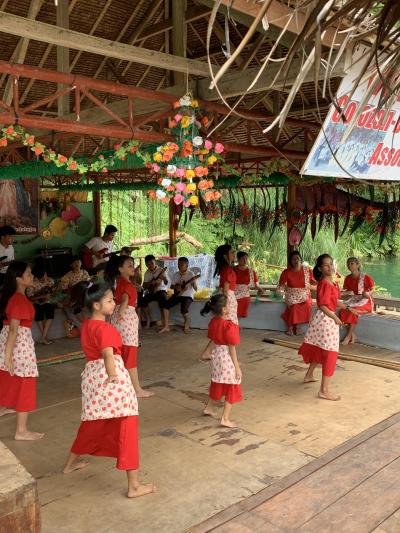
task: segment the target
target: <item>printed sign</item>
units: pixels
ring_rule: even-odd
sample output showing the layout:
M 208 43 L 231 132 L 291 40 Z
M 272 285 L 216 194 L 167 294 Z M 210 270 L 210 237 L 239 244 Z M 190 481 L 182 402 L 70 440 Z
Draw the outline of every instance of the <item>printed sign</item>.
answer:
M 348 73 L 342 81 L 338 91 L 338 101 L 341 108 L 345 108 L 346 123 L 339 115 L 338 111 L 332 105 L 323 126 L 311 151 L 304 165 L 301 173 L 305 175 L 338 177 L 351 179 L 356 178 L 372 180 L 400 181 L 400 94 L 390 110 L 376 108 L 382 91 L 382 84 L 375 90 L 368 103 L 364 106 L 355 126 L 348 137 L 343 141 L 343 137 L 350 121 L 355 115 L 372 78 L 370 77 L 357 87 L 350 101 L 349 97 L 353 82 L 360 73 L 362 66 L 362 60 L 358 60 L 364 49 L 360 47 L 353 52 L 355 60 Z

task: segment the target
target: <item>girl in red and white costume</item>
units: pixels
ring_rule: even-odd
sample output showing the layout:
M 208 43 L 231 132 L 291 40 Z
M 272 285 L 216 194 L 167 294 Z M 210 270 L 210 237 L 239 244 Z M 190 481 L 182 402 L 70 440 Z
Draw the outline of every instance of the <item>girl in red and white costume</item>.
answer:
M 312 301 L 310 287 L 315 288 L 315 281 L 311 269 L 307 266 L 302 264 L 302 257 L 298 251 L 294 251 L 290 253 L 288 260 L 288 267 L 282 273 L 280 277 L 278 286 L 280 290 L 284 290 L 285 294 L 286 308 L 281 317 L 287 324 L 287 335 L 298 335 L 298 326 L 301 324 L 308 324 L 312 316 Z
M 298 353 L 303 356 L 304 362 L 310 365 L 304 379 L 305 383 L 317 381 L 313 375 L 314 370 L 318 364 L 322 364 L 322 383 L 317 397 L 335 401 L 341 398 L 329 392 L 329 385 L 330 379 L 334 372 L 339 350 L 339 333 L 342 322 L 335 312 L 337 308 L 346 309 L 346 305 L 339 301 L 340 295 L 340 287 L 332 280 L 335 273 L 332 257 L 327 254 L 322 254 L 318 259 L 313 271 L 314 277 L 318 282 L 317 289 L 317 303 L 318 309 L 312 320 Z M 350 311 L 355 314 L 355 310 Z
M 230 420 L 230 415 L 233 404 L 242 401 L 242 391 L 241 386 L 242 372 L 239 365 L 236 350 L 236 345 L 240 344 L 239 330 L 237 326 L 227 319 L 228 313 L 227 300 L 224 294 L 218 294 L 213 296 L 200 313 L 203 315 L 211 311 L 214 315 L 208 326 L 208 337 L 210 340 L 202 355 L 203 360 L 211 359 L 211 383 L 209 393 L 210 399 L 202 413 L 218 418 L 218 414 L 214 409 L 214 402 L 225 398 L 224 408 L 220 424 L 226 427 L 236 427 L 234 423 Z
M 235 292 L 237 284 L 237 278 L 236 273 L 232 266 L 231 266 L 235 258 L 235 255 L 230 245 L 226 244 L 218 247 L 215 253 L 216 268 L 215 269 L 214 276 L 215 278 L 218 274 L 220 278 L 219 286 L 227 301 L 226 305 L 227 311 L 226 319 L 231 321 L 238 326 L 237 305 L 237 301 L 235 296 Z
M 373 296 L 374 280 L 369 276 L 361 271 L 361 264 L 358 258 L 354 257 L 350 257 L 347 261 L 347 266 L 351 274 L 345 277 L 343 289 L 349 299 L 346 298 L 345 302 L 360 314 L 365 314 L 373 312 Z M 358 316 L 346 310 L 340 311 L 340 318 L 344 324 L 348 325 L 348 332 L 343 341 L 344 345 L 356 342 L 357 338 L 355 334 L 355 329 L 358 322 Z
M 33 277 L 30 268 L 26 262 L 15 261 L 9 265 L 6 273 L 0 303 L 0 316 L 5 317 L 4 326 L 0 334 L 0 415 L 17 412 L 15 440 L 39 440 L 44 434 L 29 431 L 27 427 L 28 413 L 36 409 L 36 384 L 38 373 L 35 350 L 31 330 L 35 310 L 32 304 L 25 295 L 25 290 L 33 284 Z
M 248 254 L 243 251 L 239 251 L 237 254 L 238 265 L 234 269 L 236 274 L 237 282 L 235 293 L 235 295 L 237 302 L 237 314 L 238 318 L 246 318 L 248 315 L 248 309 L 251 301 L 250 294 L 250 288 L 255 287 L 261 295 L 262 291 L 258 284 L 258 277 L 254 270 L 248 266 Z
M 149 398 L 155 394 L 142 388 L 139 381 L 137 367 L 137 361 L 139 340 L 138 336 L 139 322 L 138 316 L 136 311 L 137 303 L 137 290 L 131 281 L 135 274 L 134 260 L 128 256 L 120 256 L 116 265 L 116 281 L 115 296 L 116 308 L 111 318 L 111 322 L 121 334 L 122 340 L 122 357 L 125 365 L 130 375 L 137 397 L 142 398 Z
M 81 455 L 117 457 L 117 468 L 127 472 L 128 488 L 127 496 L 132 498 L 142 496 L 155 491 L 154 484 L 140 485 L 138 477 L 139 460 L 138 447 L 138 401 L 129 374 L 125 367 L 121 356 L 122 346 L 121 336 L 114 326 L 105 321 L 112 314 L 115 308 L 113 294 L 108 285 L 103 283 L 91 286 L 87 291 L 86 304 L 91 312 L 91 318 L 82 322 L 81 335 L 81 343 L 87 362 L 82 375 L 82 404 L 81 423 L 63 472 L 67 474 L 85 467 L 88 463 L 79 459 Z

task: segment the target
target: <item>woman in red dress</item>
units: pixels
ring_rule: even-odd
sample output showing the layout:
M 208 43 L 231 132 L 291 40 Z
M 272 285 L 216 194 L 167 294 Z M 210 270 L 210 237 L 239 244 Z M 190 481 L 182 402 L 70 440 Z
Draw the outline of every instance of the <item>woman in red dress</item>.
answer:
M 155 488 L 152 483 L 145 485 L 139 484 L 138 473 L 139 464 L 138 443 L 138 401 L 129 374 L 125 367 L 121 356 L 122 346 L 121 336 L 114 326 L 106 322 L 106 318 L 112 315 L 115 305 L 113 294 L 109 286 L 105 283 L 92 285 L 87 291 L 86 304 L 91 312 L 91 318 L 82 322 L 81 335 L 81 344 L 87 360 L 82 376 L 82 402 L 81 423 L 63 472 L 67 474 L 87 466 L 87 462 L 79 460 L 81 455 L 117 457 L 117 469 L 126 470 L 128 483 L 127 496 L 131 498 L 142 496 L 154 492 Z
M 344 280 L 343 290 L 346 291 L 346 297 L 343 298 L 346 304 L 357 311 L 359 315 L 373 312 L 373 294 L 374 280 L 369 276 L 361 272 L 361 264 L 358 258 L 354 257 L 350 257 L 347 261 L 347 266 L 351 273 Z M 342 310 L 340 314 L 340 318 L 344 324 L 348 325 L 348 331 L 346 336 L 343 341 L 344 345 L 356 342 L 357 338 L 355 334 L 355 329 L 358 322 L 358 316 L 346 310 Z
M 302 264 L 302 257 L 298 251 L 294 251 L 290 253 L 288 260 L 288 267 L 282 273 L 279 280 L 279 288 L 285 292 L 286 309 L 280 317 L 287 323 L 287 335 L 298 335 L 298 325 L 310 322 L 312 315 L 312 301 L 310 287 L 315 288 L 315 281 L 312 270 L 307 266 Z
M 135 273 L 134 260 L 128 256 L 120 256 L 116 265 L 116 283 L 115 296 L 116 308 L 111 318 L 111 322 L 120 333 L 122 340 L 122 357 L 126 368 L 130 375 L 137 397 L 144 398 L 149 398 L 155 394 L 142 388 L 139 381 L 137 367 L 138 346 L 139 342 L 138 337 L 139 322 L 136 310 L 137 304 L 137 290 L 131 281 L 134 277 Z
M 311 322 L 299 351 L 305 363 L 310 364 L 304 379 L 305 383 L 317 381 L 312 373 L 318 364 L 322 364 L 322 379 L 318 397 L 324 399 L 336 401 L 341 397 L 333 394 L 329 390 L 330 379 L 334 372 L 339 350 L 339 332 L 342 322 L 335 312 L 337 308 L 346 309 L 346 305 L 339 301 L 340 293 L 340 287 L 332 280 L 335 273 L 332 258 L 327 254 L 322 254 L 318 259 L 313 271 L 314 277 L 318 281 L 317 290 L 317 303 L 318 309 Z M 355 314 L 355 310 L 350 311 Z
M 235 255 L 230 245 L 226 244 L 218 247 L 215 253 L 216 268 L 215 269 L 214 276 L 215 278 L 218 274 L 220 278 L 219 286 L 223 293 L 227 299 L 227 314 L 226 319 L 231 321 L 238 326 L 237 306 L 237 302 L 234 291 L 236 290 L 237 280 L 236 272 L 231 265 L 235 258 Z
M 258 284 L 258 277 L 254 270 L 248 266 L 248 254 L 243 251 L 239 251 L 237 254 L 238 265 L 234 269 L 237 279 L 237 284 L 235 292 L 235 296 L 237 301 L 237 314 L 238 318 L 246 318 L 248 315 L 248 310 L 251 299 L 250 296 L 250 288 L 255 287 L 261 293 L 261 289 Z
M 240 343 L 239 332 L 238 328 L 227 318 L 227 300 L 224 294 L 216 294 L 206 304 L 201 313 L 203 316 L 211 311 L 214 315 L 208 326 L 208 337 L 210 340 L 202 355 L 203 360 L 211 359 L 211 382 L 209 392 L 209 400 L 203 412 L 203 414 L 218 418 L 218 414 L 215 410 L 215 402 L 220 401 L 223 396 L 225 399 L 224 408 L 220 424 L 226 427 L 236 427 L 234 423 L 230 420 L 230 415 L 233 404 L 242 401 L 242 395 L 241 382 L 242 374 L 237 357 L 236 346 Z
M 32 304 L 25 295 L 25 290 L 33 284 L 33 277 L 30 268 L 26 262 L 15 261 L 8 267 L 5 277 L 0 303 L 0 309 L 1 317 L 5 317 L 4 326 L 0 334 L 0 415 L 17 412 L 15 440 L 37 440 L 43 437 L 44 433 L 30 432 L 27 427 L 28 413 L 36 409 L 36 383 L 38 374 L 34 344 L 31 331 L 35 310 Z

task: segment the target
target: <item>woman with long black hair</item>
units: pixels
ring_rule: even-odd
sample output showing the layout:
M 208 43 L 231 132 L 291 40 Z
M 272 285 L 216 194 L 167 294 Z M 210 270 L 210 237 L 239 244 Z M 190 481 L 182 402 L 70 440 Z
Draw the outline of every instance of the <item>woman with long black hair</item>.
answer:
M 0 312 L 4 320 L 4 326 L 0 334 L 0 415 L 17 412 L 17 422 L 15 436 L 15 440 L 39 440 L 44 434 L 29 431 L 27 427 L 28 413 L 36 409 L 36 384 L 38 373 L 34 343 L 31 330 L 35 313 L 35 309 L 25 294 L 26 289 L 34 284 L 30 266 L 26 263 L 21 261 L 14 261 L 8 268 L 0 301 Z

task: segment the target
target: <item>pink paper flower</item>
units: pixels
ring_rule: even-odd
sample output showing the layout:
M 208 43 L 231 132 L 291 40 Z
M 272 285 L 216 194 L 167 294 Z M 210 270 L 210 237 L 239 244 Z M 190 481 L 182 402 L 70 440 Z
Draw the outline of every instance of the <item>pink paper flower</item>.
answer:
M 178 168 L 175 173 L 177 177 L 182 178 L 185 176 L 185 169 L 181 168 Z
M 204 143 L 204 147 L 209 150 L 210 149 L 212 148 L 213 144 L 212 142 L 207 139 Z
M 159 172 L 160 170 L 160 166 L 158 164 L 154 163 L 153 162 L 152 167 L 153 171 L 155 172 Z
M 179 113 L 178 113 L 174 116 L 174 120 L 178 123 L 182 118 L 182 115 Z
M 180 205 L 184 200 L 184 196 L 180 194 L 176 194 L 174 197 L 174 202 L 176 205 Z
M 175 187 L 177 191 L 182 192 L 186 191 L 186 184 L 182 182 L 177 182 L 175 186 Z
M 214 149 L 217 154 L 221 154 L 224 150 L 224 146 L 223 144 L 218 142 L 217 144 L 216 142 Z
M 190 205 L 191 205 L 189 201 L 184 201 L 183 206 L 186 208 L 190 207 Z

